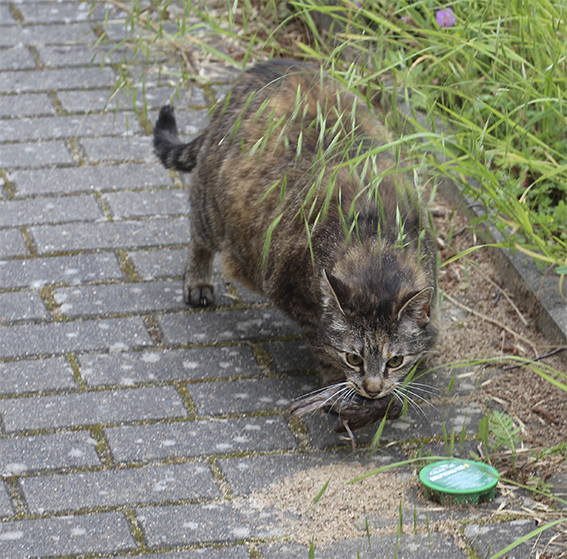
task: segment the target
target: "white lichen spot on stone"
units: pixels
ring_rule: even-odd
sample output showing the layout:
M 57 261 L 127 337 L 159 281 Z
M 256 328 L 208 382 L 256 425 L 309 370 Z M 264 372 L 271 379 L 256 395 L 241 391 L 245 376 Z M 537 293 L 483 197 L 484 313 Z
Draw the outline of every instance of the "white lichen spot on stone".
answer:
M 143 362 L 148 363 L 155 363 L 160 361 L 161 357 L 159 353 L 144 353 L 141 358 Z

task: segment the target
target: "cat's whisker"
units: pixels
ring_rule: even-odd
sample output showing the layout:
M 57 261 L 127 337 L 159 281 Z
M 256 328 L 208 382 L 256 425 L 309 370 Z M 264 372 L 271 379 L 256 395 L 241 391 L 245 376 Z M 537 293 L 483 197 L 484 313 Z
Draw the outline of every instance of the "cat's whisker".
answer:
M 413 382 L 401 388 L 403 391 L 407 387 L 420 392 L 434 396 L 438 396 L 442 393 L 438 388 L 434 387 L 425 384 L 413 383 Z
M 340 398 L 342 393 L 349 389 L 347 386 L 343 386 L 340 390 L 332 394 L 318 405 L 308 416 L 309 419 L 312 416 L 327 405 L 331 406 L 329 412 L 332 411 L 332 408 Z M 330 387 L 326 387 L 327 389 Z M 343 384 L 347 383 L 340 383 Z
M 329 386 L 324 386 L 324 387 L 314 390 L 296 398 L 292 400 L 294 402 L 299 401 L 306 398 L 329 389 Z M 348 383 L 344 382 L 343 383 L 339 383 L 335 385 L 330 385 L 333 386 L 340 386 L 345 385 Z

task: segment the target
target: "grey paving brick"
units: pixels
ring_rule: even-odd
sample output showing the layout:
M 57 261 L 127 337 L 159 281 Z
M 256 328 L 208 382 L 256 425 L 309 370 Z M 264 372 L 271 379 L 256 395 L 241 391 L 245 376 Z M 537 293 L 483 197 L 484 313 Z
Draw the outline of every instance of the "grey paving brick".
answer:
M 145 508 L 137 511 L 137 517 L 146 536 L 150 550 L 166 546 L 187 545 L 206 542 L 223 543 L 237 542 L 248 538 L 281 536 L 284 531 L 280 528 L 275 528 L 271 524 L 276 520 L 276 516 L 265 510 L 261 512 L 242 507 L 238 509 L 230 504 L 222 503 L 214 503 L 206 505 L 183 505 Z M 221 517 L 223 522 L 218 522 Z
M 464 559 L 468 556 L 459 549 L 451 537 L 436 533 L 426 534 L 406 534 L 375 537 L 371 535 L 369 538 L 338 541 L 315 546 L 313 558 L 320 559 L 354 558 L 367 559 L 389 558 L 408 559 L 414 559 L 418 557 L 422 559 Z M 279 542 L 261 545 L 259 549 L 264 559 L 287 559 L 304 558 L 310 555 L 310 548 L 292 543 L 294 535 L 290 535 L 291 542 Z
M 193 457 L 220 454 L 296 449 L 298 445 L 284 418 L 280 416 L 272 417 L 255 417 L 217 420 L 208 420 L 147 425 L 106 428 L 105 432 L 113 455 L 118 462 L 137 462 L 175 457 Z
M 104 320 L 41 324 L 6 327 L 2 329 L 3 343 L 0 347 L 0 357 L 8 358 L 13 357 L 23 357 L 37 355 L 54 355 L 67 353 L 75 351 L 93 351 L 100 350 L 122 351 L 138 347 L 151 346 L 152 342 L 141 319 L 137 318 L 106 319 Z
M 64 357 L 30 360 L 14 361 L 0 364 L 0 394 L 22 394 L 26 393 L 79 388 L 73 377 L 72 368 Z
M 4 227 L 80 221 L 93 221 L 103 219 L 104 215 L 94 196 L 86 196 L 69 196 L 57 198 L 48 198 L 0 201 L 0 226 Z
M 96 38 L 90 23 L 81 23 L 71 24 L 57 24 L 47 25 L 13 26 L 5 27 L 0 35 L 0 46 L 4 46 L 11 47 L 20 43 L 25 45 L 52 44 L 91 44 Z
M 172 386 L 122 389 L 122 390 L 9 399 L 0 400 L 0 414 L 6 432 L 14 432 L 39 429 L 54 429 L 81 425 L 108 424 L 170 418 L 181 418 L 187 416 L 187 412 L 179 395 Z
M 27 503 L 32 513 L 58 512 L 91 509 L 103 507 L 137 504 L 150 504 L 218 498 L 222 494 L 215 485 L 210 465 L 205 464 L 187 464 L 160 466 L 147 466 L 139 468 L 42 476 L 21 479 L 20 483 Z
M 72 138 L 99 135 L 119 135 L 123 142 L 127 144 L 127 136 L 141 132 L 141 127 L 136 117 L 129 113 L 121 112 L 116 115 L 107 113 L 100 115 L 78 115 L 13 119 L 4 121 L 0 133 L 0 141 L 16 142 L 52 139 Z
M 87 21 L 89 18 L 89 13 L 91 9 L 91 5 L 87 2 L 76 3 L 74 2 L 50 2 L 48 3 L 22 3 L 18 5 L 18 10 L 23 17 L 25 23 L 66 23 Z
M 69 164 L 73 164 L 73 159 L 63 142 L 57 141 L 53 142 L 22 143 L 12 144 L 0 144 L 0 167 L 7 169 L 11 169 L 23 167 L 44 167 L 52 165 Z
M 46 68 L 74 67 L 79 66 L 87 66 L 100 67 L 101 64 L 106 65 L 123 61 L 126 62 L 127 51 L 124 49 L 111 49 L 100 46 L 96 47 L 89 45 L 82 46 L 64 45 L 47 46 L 45 45 L 38 45 L 37 50 L 41 61 Z M 88 105 L 84 105 L 80 110 L 84 112 Z M 109 93 L 107 89 L 105 93 L 107 99 Z
M 142 279 L 147 280 L 162 278 L 179 277 L 183 275 L 185 266 L 187 259 L 187 249 L 148 250 L 144 250 L 128 253 L 128 257 L 132 262 L 138 274 Z
M 7 487 L 4 482 L 0 482 L 0 518 L 3 518 L 13 516 L 15 513 Z
M 174 189 L 169 190 L 164 190 L 133 192 L 125 192 L 107 193 L 102 196 L 103 201 L 108 205 L 114 218 L 128 218 L 172 215 L 176 216 L 181 215 L 187 215 L 189 212 L 189 204 L 186 190 Z
M 304 340 L 294 340 L 290 341 L 274 342 L 262 345 L 263 349 L 267 351 L 272 360 L 271 369 L 278 374 L 298 371 L 317 370 L 318 364 L 308 342 Z
M 86 383 L 90 386 L 102 386 L 115 385 L 132 386 L 140 383 L 157 382 L 177 380 L 181 381 L 242 375 L 259 375 L 263 372 L 254 358 L 252 351 L 248 346 L 233 346 L 231 347 L 203 348 L 184 350 L 176 350 L 105 354 L 86 354 L 78 356 L 79 367 Z
M 129 221 L 106 223 L 85 223 L 69 225 L 40 226 L 29 229 L 40 254 L 77 250 L 102 249 L 129 249 L 137 247 L 166 246 L 187 243 L 188 220 L 184 218 L 156 218 L 140 221 Z
M 137 548 L 130 533 L 128 522 L 122 514 L 113 512 L 80 516 L 13 521 L 0 524 L 0 545 L 4 556 L 13 559 L 27 559 L 31 557 L 48 557 L 75 554 L 83 554 L 113 552 L 132 550 Z
M 0 93 L 21 93 L 71 89 L 97 87 L 104 85 L 111 86 L 116 80 L 112 71 L 106 67 L 83 67 L 71 69 L 53 69 L 22 71 L 7 71 L 2 73 L 2 79 L 0 83 Z
M 167 344 L 190 344 L 217 341 L 215 342 L 237 341 L 248 339 L 258 339 L 301 334 L 299 328 L 282 313 L 269 308 L 214 312 L 196 312 L 170 315 L 159 317 L 158 321 Z
M 406 460 L 407 456 L 402 451 L 395 448 L 380 449 L 373 453 L 361 451 L 354 453 L 350 450 L 329 452 L 309 453 L 272 454 L 263 456 L 252 456 L 218 459 L 216 462 L 222 473 L 228 481 L 234 494 L 239 495 L 245 495 L 267 489 L 300 472 L 329 465 L 335 465 L 339 463 L 360 463 L 369 465 L 369 470 Z
M 9 8 L 9 6 L 5 5 L 0 5 L 0 25 L 4 26 L 7 25 L 12 25 L 16 23 L 16 21 L 13 16 Z
M 92 163 L 105 162 L 125 162 L 129 161 L 144 162 L 150 162 L 155 161 L 155 156 L 152 147 L 152 138 L 145 136 L 136 136 L 134 137 L 119 137 L 84 139 L 80 142 L 86 154 L 87 160 Z
M 62 288 L 55 290 L 54 295 L 55 301 L 60 305 L 60 312 L 67 317 L 107 316 L 117 314 L 185 310 L 187 307 L 183 299 L 182 287 L 180 282 L 161 281 L 157 282 L 147 282 Z M 233 304 L 232 299 L 226 297 L 226 290 L 220 279 L 216 278 L 215 291 L 219 305 L 229 306 Z
M 36 63 L 29 50 L 22 45 L 14 47 L 0 50 L 0 71 L 9 70 L 18 70 L 34 68 L 36 67 Z
M 203 90 L 195 86 L 187 90 L 181 90 L 177 96 L 173 87 L 149 87 L 146 82 L 146 87 L 136 86 L 128 91 L 122 91 L 118 93 L 109 100 L 109 94 L 108 89 L 102 90 L 88 90 L 62 91 L 58 93 L 58 97 L 64 110 L 72 113 L 79 112 L 84 113 L 87 109 L 91 111 L 116 110 L 131 110 L 134 103 L 134 90 L 136 94 L 135 103 L 138 109 L 159 109 L 165 104 L 171 101 L 177 106 L 183 108 L 190 106 L 209 106 L 210 104 Z
M 11 256 L 16 256 L 25 255 L 29 253 L 27 248 L 21 231 L 14 229 L 8 229 L 4 230 L 0 230 L 0 258 Z
M 68 468 L 75 468 L 94 467 L 102 465 L 95 449 L 96 442 L 86 432 L 71 432 L 32 436 L 26 437 L 0 438 L 0 476 L 14 476 L 28 473 L 43 472 Z
M 0 96 L 0 117 L 5 117 L 18 118 L 32 116 L 55 115 L 55 108 L 50 98 L 47 94 L 40 93 L 38 94 L 23 94 L 4 96 Z
M 292 377 L 281 379 L 256 379 L 238 380 L 230 382 L 209 382 L 190 385 L 189 390 L 196 407 L 198 415 L 204 416 L 243 413 L 251 413 L 255 411 L 274 410 L 282 410 L 294 399 L 317 388 L 317 379 L 306 377 Z
M 125 278 L 115 254 L 111 253 L 102 253 L 100 254 L 85 254 L 70 256 L 63 256 L 44 258 L 36 258 L 12 260 L 0 260 L 0 288 L 29 287 L 38 289 L 47 285 L 66 284 L 77 284 L 90 282 Z
M 99 191 L 104 190 L 116 190 L 151 187 L 156 186 L 169 186 L 173 184 L 171 177 L 159 164 L 124 164 L 123 165 L 99 166 L 87 166 L 75 168 L 69 168 L 38 170 L 27 171 L 27 170 L 16 171 L 8 175 L 18 195 L 33 195 Z
M 136 559 L 250 559 L 250 552 L 246 546 L 240 545 L 230 545 L 225 547 L 203 547 L 192 550 L 184 551 L 178 551 L 154 554 L 146 555 L 135 555 Z M 115 559 L 114 557 L 104 556 L 99 559 Z
M 37 291 L 19 291 L 15 292 L 0 293 L 0 325 L 17 321 L 32 320 L 49 319 L 50 316 L 46 309 L 43 301 Z

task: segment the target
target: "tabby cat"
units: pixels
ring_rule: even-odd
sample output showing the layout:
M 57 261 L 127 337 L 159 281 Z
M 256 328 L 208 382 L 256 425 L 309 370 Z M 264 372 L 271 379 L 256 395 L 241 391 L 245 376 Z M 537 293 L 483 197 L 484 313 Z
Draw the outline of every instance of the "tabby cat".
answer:
M 242 74 L 225 100 L 216 106 L 206 129 L 187 145 L 179 140 L 173 109 L 168 105 L 161 109 L 154 131 L 154 150 L 166 168 L 194 173 L 189 195 L 192 209 L 189 256 L 184 278 L 184 301 L 197 307 L 213 304 L 212 266 L 215 252 L 221 252 L 225 274 L 267 297 L 300 325 L 320 362 L 324 391 L 309 397 L 295 409 L 297 416 L 317 406 L 329 406 L 351 420 L 354 428 L 383 417 L 393 394 L 400 400 L 400 383 L 433 345 L 437 334 L 436 253 L 429 223 L 412 180 L 400 170 L 385 127 L 362 100 L 321 69 L 298 61 L 273 60 L 257 64 Z

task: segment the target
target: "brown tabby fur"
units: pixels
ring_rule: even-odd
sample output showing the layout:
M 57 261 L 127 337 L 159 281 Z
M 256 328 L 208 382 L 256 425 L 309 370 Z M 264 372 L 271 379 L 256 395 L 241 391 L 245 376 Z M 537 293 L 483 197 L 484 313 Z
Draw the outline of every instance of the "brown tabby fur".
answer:
M 154 150 L 166 167 L 194 174 L 190 192 L 192 214 L 189 256 L 184 283 L 185 302 L 200 306 L 213 304 L 212 267 L 214 253 L 221 251 L 225 273 L 264 295 L 299 323 L 320 361 L 324 385 L 344 382 L 344 387 L 325 404 L 340 410 L 354 402 L 372 405 L 372 400 L 394 394 L 407 374 L 434 343 L 437 331 L 436 278 L 436 254 L 428 224 L 414 187 L 407 174 L 398 171 L 393 150 L 380 148 L 391 141 L 384 125 L 371 114 L 364 102 L 316 67 L 294 61 L 274 60 L 255 65 L 238 79 L 226 100 L 218 104 L 205 131 L 188 145 L 179 141 L 172 107 L 163 107 L 154 130 Z M 385 413 L 383 399 L 378 407 Z

